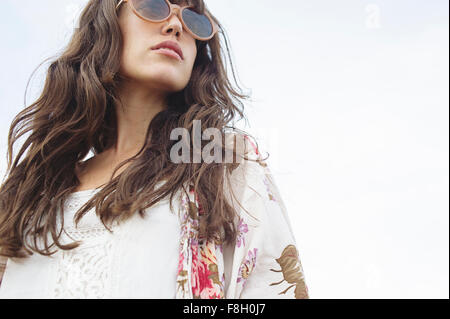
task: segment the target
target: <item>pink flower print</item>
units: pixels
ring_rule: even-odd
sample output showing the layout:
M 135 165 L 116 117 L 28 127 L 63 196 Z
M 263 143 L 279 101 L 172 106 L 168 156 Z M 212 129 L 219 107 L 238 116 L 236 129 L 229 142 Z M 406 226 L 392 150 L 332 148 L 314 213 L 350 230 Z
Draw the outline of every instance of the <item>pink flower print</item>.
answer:
M 237 238 L 236 243 L 237 247 L 241 248 L 242 243 L 245 247 L 245 233 L 249 232 L 248 231 L 248 225 L 244 223 L 243 219 L 241 217 L 239 221 L 238 232 L 239 232 Z
M 276 203 L 276 201 L 275 197 L 274 197 L 268 181 L 267 178 L 263 178 L 265 179 L 263 180 L 266 187 L 267 192 L 268 194 L 269 200 L 275 201 Z
M 183 269 L 184 256 L 183 252 L 180 252 L 179 255 L 178 271 L 178 275 Z
M 207 264 L 203 261 L 198 258 L 199 257 L 197 253 L 193 251 L 192 258 L 192 269 L 191 280 L 194 298 L 200 296 L 203 290 L 208 288 L 212 288 L 211 282 L 208 278 L 210 274 Z
M 201 291 L 200 295 L 200 299 L 221 299 L 223 298 L 220 293 L 218 293 L 216 288 L 205 288 Z
M 225 275 L 223 272 L 221 280 L 223 288 L 224 286 L 225 288 Z
M 252 250 L 249 250 L 248 255 L 246 259 L 241 265 L 238 276 L 237 282 L 239 282 L 243 281 L 244 286 L 247 279 L 253 270 L 256 264 L 257 251 L 257 247 Z

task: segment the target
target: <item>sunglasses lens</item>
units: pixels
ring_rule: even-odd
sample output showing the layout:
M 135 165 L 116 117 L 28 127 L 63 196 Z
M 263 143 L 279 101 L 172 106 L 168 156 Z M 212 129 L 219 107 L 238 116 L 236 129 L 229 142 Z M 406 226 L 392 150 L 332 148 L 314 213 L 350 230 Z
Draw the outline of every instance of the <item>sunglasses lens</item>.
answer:
M 154 20 L 161 20 L 167 17 L 170 13 L 170 9 L 166 1 L 162 0 L 133 0 L 133 5 L 136 11 L 143 17 L 147 19 Z
M 186 25 L 193 33 L 202 38 L 206 38 L 210 36 L 213 32 L 213 27 L 209 19 L 204 15 L 196 12 L 190 9 L 184 9 L 182 12 L 182 16 L 184 21 Z

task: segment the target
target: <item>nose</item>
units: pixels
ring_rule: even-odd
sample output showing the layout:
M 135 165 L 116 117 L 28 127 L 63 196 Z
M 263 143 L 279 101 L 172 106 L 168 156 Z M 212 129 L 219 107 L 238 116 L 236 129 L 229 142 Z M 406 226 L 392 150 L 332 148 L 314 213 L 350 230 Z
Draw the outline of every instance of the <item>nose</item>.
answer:
M 169 34 L 174 33 L 176 37 L 180 37 L 181 36 L 183 31 L 183 27 L 181 22 L 179 19 L 178 14 L 179 10 L 179 6 L 175 6 L 173 9 L 172 15 L 171 15 L 162 29 L 162 33 L 166 35 L 167 34 Z

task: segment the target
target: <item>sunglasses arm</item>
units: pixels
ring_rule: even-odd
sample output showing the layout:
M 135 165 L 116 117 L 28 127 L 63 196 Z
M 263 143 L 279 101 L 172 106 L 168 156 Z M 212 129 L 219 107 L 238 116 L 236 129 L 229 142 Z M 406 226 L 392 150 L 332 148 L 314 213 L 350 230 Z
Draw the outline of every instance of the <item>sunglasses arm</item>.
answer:
M 116 7 L 116 11 L 118 9 L 121 4 L 127 1 L 128 0 L 120 0 Z

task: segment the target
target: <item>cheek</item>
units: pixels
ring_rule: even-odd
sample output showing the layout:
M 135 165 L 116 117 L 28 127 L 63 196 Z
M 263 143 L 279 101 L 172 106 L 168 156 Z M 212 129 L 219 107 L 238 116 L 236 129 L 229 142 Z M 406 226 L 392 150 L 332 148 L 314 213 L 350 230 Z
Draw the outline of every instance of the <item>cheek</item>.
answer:
M 191 47 L 190 53 L 189 66 L 190 69 L 192 70 L 193 67 L 196 59 L 197 57 L 197 48 L 195 44 L 194 45 L 192 49 Z
M 149 27 L 133 17 L 124 21 L 121 26 L 122 38 L 122 44 L 123 48 L 121 56 L 123 64 L 128 65 L 134 62 L 135 63 L 139 60 L 143 58 L 147 52 L 151 43 L 148 39 L 152 37 L 152 30 L 148 28 Z
M 125 75 L 130 75 L 130 73 L 133 73 L 133 62 L 136 58 L 134 56 L 133 51 L 131 46 L 127 45 L 124 42 L 124 46 L 121 54 L 120 69 L 121 73 Z
M 130 35 L 123 38 L 123 47 L 121 55 L 121 68 L 129 72 L 134 69 L 141 67 L 144 65 L 149 63 L 148 58 L 149 53 L 148 52 L 148 48 L 144 47 L 144 42 L 135 35 Z

